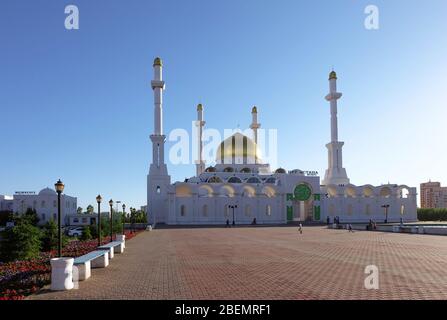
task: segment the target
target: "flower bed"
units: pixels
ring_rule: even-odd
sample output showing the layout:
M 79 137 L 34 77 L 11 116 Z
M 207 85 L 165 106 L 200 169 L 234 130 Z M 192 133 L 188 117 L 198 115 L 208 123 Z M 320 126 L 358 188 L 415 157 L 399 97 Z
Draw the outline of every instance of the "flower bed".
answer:
M 6 263 L 0 263 L 0 300 L 18 300 L 23 299 L 27 296 L 35 292 L 44 286 L 50 283 L 51 273 L 50 259 L 57 256 L 57 249 L 50 252 L 42 252 L 39 258 L 25 261 L 18 261 Z M 78 257 L 93 251 L 97 248 L 97 239 L 85 241 L 73 240 L 63 248 L 62 256 L 66 257 Z M 126 231 L 126 240 L 129 240 L 136 236 L 140 231 L 133 233 Z M 110 239 L 104 236 L 103 243 L 107 243 Z

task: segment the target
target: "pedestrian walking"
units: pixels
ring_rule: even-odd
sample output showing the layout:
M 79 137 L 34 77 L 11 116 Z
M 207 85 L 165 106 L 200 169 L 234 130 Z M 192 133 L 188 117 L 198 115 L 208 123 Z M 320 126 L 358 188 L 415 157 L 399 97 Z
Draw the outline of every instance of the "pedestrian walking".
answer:
M 303 232 L 302 224 L 300 222 L 298 230 L 301 235 Z
M 349 232 L 353 232 L 352 225 L 353 224 L 349 224 L 348 227 Z

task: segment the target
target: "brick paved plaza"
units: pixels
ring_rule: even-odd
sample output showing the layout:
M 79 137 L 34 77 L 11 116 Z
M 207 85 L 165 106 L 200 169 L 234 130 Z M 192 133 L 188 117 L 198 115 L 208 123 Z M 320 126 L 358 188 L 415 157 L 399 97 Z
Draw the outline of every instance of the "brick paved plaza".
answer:
M 80 289 L 63 292 L 43 292 L 29 298 L 34 299 L 447 299 L 447 237 L 439 236 L 366 232 L 349 233 L 345 230 L 329 230 L 323 227 L 305 227 L 303 235 L 299 235 L 296 227 L 242 227 L 232 228 L 159 229 L 143 233 L 127 243 L 124 254 L 115 256 L 108 268 L 92 270 L 92 278 L 80 283 Z M 364 267 L 371 264 L 377 265 L 380 272 L 380 290 L 366 290 L 364 286 Z

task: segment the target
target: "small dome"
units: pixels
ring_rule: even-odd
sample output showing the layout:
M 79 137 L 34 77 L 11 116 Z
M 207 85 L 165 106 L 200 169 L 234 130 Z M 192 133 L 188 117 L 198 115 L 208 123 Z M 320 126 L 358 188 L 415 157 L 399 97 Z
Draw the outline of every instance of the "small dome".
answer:
M 257 107 L 255 106 L 253 106 L 252 111 L 252 113 L 257 113 Z
M 337 76 L 335 71 L 331 71 L 331 73 L 329 75 L 329 80 L 333 79 L 337 79 Z
M 279 168 L 275 170 L 275 173 L 284 174 L 286 173 L 286 170 L 282 168 Z
M 41 190 L 38 195 L 56 195 L 56 191 L 52 189 L 49 188 L 45 188 Z
M 203 108 L 202 104 L 198 104 L 197 107 L 197 111 L 202 111 L 203 109 Z
M 162 66 L 162 60 L 158 57 L 157 56 L 154 60 L 153 66 Z

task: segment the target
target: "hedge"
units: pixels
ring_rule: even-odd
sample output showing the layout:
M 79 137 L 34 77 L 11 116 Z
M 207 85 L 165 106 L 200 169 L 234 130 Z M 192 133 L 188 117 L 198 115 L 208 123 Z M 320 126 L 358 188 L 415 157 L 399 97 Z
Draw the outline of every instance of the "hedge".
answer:
M 418 208 L 417 213 L 419 222 L 420 221 L 447 221 L 447 209 L 445 208 L 432 208 L 426 209 Z

